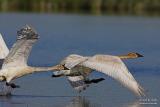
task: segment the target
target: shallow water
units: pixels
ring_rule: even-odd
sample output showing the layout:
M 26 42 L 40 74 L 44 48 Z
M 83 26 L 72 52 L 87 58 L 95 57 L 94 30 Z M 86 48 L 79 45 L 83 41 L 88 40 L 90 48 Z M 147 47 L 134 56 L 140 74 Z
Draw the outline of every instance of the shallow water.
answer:
M 14 42 L 16 38 L 16 31 L 20 28 L 26 24 L 32 25 L 36 29 L 40 36 L 40 38 L 33 48 L 33 50 L 29 58 L 28 64 L 34 66 L 50 66 L 58 63 L 66 56 L 71 53 L 84 55 L 105 54 L 109 54 L 116 55 L 125 54 L 129 52 L 137 52 L 142 54 L 145 56 L 142 58 L 124 61 L 125 62 L 133 75 L 145 89 L 147 93 L 147 97 L 140 99 L 136 97 L 129 91 L 110 78 L 106 77 L 105 75 L 94 72 L 90 77 L 104 77 L 106 80 L 97 84 L 93 85 L 83 92 L 79 94 L 73 90 L 66 79 L 67 78 L 51 78 L 51 72 L 34 74 L 13 81 L 22 87 L 13 91 L 13 96 L 9 97 L 0 97 L 0 107 L 107 107 L 105 106 L 114 107 L 144 107 L 147 105 L 147 107 L 160 107 L 160 96 L 159 92 L 160 86 L 160 66 L 159 68 L 160 61 L 159 57 L 160 51 L 160 41 L 159 43 L 160 38 L 159 33 L 160 35 L 160 19 L 158 18 L 139 17 L 119 16 L 100 16 L 78 15 L 54 14 L 20 14 L 10 13 L 6 14 L 0 13 L 0 31 L 3 35 L 6 42 L 10 48 Z M 148 103 L 155 103 L 157 104 L 141 104 L 145 101 Z

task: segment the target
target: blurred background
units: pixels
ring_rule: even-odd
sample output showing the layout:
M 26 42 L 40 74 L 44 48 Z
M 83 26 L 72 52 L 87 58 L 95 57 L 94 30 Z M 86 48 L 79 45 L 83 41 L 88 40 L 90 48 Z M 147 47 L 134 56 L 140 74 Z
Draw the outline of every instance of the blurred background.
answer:
M 160 11 L 159 13 L 160 7 L 160 0 L 0 0 L 0 10 L 3 12 L 31 12 L 46 13 L 50 13 L 54 12 L 57 13 L 61 12 L 68 13 L 87 13 L 99 15 L 106 14 L 113 14 L 118 15 L 116 14 L 122 15 L 126 14 L 133 15 L 152 15 L 156 16 L 160 15 Z

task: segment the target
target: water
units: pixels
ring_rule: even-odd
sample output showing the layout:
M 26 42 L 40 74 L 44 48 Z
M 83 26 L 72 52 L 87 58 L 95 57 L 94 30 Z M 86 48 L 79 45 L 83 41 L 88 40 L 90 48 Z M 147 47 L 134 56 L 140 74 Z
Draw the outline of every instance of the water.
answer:
M 150 104 L 146 107 L 160 107 L 160 96 L 159 92 L 160 86 L 160 66 L 159 68 L 160 61 L 159 57 L 160 51 L 160 41 L 159 43 L 160 37 L 160 18 L 144 17 L 116 16 L 100 16 L 80 15 L 58 14 L 32 14 L 0 13 L 0 31 L 3 35 L 8 47 L 11 47 L 14 42 L 16 38 L 16 31 L 26 24 L 32 25 L 36 29 L 40 36 L 39 41 L 35 45 L 29 58 L 28 64 L 34 66 L 51 66 L 57 64 L 66 56 L 72 53 L 77 54 L 85 55 L 87 56 L 97 54 L 105 54 L 118 55 L 125 54 L 129 52 L 137 52 L 145 56 L 138 59 L 124 61 L 127 65 L 131 72 L 139 83 L 146 89 L 148 97 L 140 99 L 136 97 L 129 91 L 120 85 L 115 81 L 113 79 L 109 78 L 102 74 L 94 72 L 91 76 L 94 77 L 104 77 L 106 80 L 98 84 L 90 86 L 87 90 L 80 94 L 76 93 L 69 84 L 66 78 L 51 78 L 51 72 L 44 73 L 32 74 L 14 81 L 14 82 L 22 87 L 13 91 L 13 96 L 9 97 L 0 97 L 0 107 L 107 107 L 105 106 L 114 107 L 144 107 L 147 105 L 139 104 L 146 100 L 150 100 L 149 103 L 155 102 L 158 104 Z

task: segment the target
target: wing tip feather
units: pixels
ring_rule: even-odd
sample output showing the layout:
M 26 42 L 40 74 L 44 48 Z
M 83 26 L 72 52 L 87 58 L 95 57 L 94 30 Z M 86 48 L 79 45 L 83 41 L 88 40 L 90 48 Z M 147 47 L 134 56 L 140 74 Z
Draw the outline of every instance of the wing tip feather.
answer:
M 21 28 L 21 29 L 17 31 L 17 40 L 26 39 L 38 39 L 39 37 L 39 36 L 36 31 L 37 30 L 32 29 L 34 28 L 29 26 L 30 25 L 25 25 L 25 26 Z

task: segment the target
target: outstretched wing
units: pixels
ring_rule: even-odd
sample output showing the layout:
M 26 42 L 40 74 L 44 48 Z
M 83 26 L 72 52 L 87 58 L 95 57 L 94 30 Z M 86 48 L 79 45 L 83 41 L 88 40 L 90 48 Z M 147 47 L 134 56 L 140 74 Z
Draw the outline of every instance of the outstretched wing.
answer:
M 140 96 L 143 95 L 144 95 L 143 90 L 141 87 L 136 81 L 132 75 L 128 70 L 124 63 L 122 62 L 120 58 L 116 56 L 102 55 L 96 55 L 92 57 L 91 57 L 87 60 L 80 65 L 82 65 L 103 73 L 113 78 L 118 81 L 126 87 L 135 93 Z
M 0 35 L 0 59 L 3 59 L 8 55 L 9 51 L 9 50 L 1 34 Z
M 86 78 L 84 76 L 80 75 L 81 76 L 67 76 L 68 80 L 71 85 L 76 91 L 80 92 L 86 89 L 86 88 L 90 85 L 85 83 Z
M 37 33 L 30 27 L 28 26 L 23 27 L 25 28 L 20 29 L 17 33 L 17 39 L 16 43 L 14 43 L 13 47 L 11 49 L 8 55 L 5 59 L 2 67 L 4 68 L 7 67 L 13 67 L 19 65 L 23 66 L 27 65 L 28 56 L 29 56 L 31 50 L 33 45 L 37 40 L 39 37 Z

